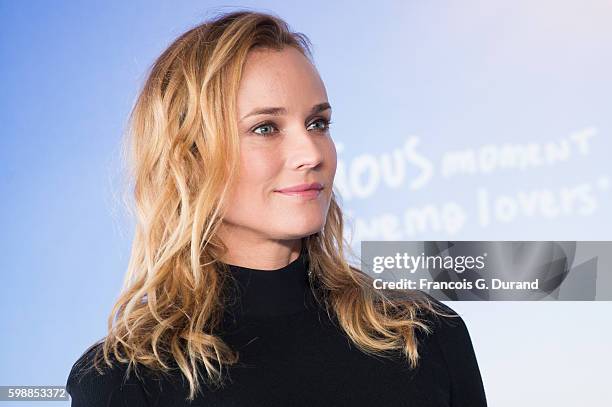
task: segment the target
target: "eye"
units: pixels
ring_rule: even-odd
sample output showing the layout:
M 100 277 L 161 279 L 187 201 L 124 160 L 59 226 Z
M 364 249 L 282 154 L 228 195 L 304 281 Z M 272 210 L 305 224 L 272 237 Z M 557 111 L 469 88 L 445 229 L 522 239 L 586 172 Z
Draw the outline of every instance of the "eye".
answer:
M 269 137 L 275 132 L 271 129 L 276 129 L 276 125 L 272 122 L 265 122 L 253 128 L 251 131 L 256 134 L 260 135 L 264 137 Z M 319 126 L 315 127 L 315 131 L 323 132 L 327 132 L 332 122 L 324 118 L 320 118 L 311 123 L 311 126 L 319 123 Z M 260 131 L 261 128 L 264 131 Z
M 271 134 L 271 131 L 269 129 L 274 127 L 276 126 L 272 123 L 261 123 L 263 124 L 259 125 L 252 130 L 254 133 L 267 137 Z M 255 130 L 261 129 L 263 129 L 261 128 L 269 130 L 267 130 L 263 132 L 258 132 Z
M 319 123 L 323 125 L 315 130 L 318 130 L 316 131 L 324 132 L 328 131 L 330 127 L 331 121 L 326 119 L 327 118 L 320 118 L 315 121 L 311 124 L 315 124 Z

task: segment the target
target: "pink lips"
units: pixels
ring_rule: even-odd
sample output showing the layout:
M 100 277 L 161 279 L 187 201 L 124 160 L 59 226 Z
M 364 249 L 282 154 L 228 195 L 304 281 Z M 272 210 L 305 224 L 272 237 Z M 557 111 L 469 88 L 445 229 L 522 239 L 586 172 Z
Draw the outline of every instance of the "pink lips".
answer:
M 308 184 L 304 184 L 296 185 L 290 187 L 277 190 L 275 191 L 287 195 L 296 196 L 306 198 L 314 198 L 318 196 L 323 188 L 323 185 L 319 183 L 312 183 Z

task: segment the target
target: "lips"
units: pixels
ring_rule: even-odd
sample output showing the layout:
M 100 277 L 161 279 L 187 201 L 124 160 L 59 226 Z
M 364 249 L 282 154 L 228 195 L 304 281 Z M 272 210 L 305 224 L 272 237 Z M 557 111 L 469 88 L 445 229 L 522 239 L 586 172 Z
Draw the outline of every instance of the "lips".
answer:
M 302 184 L 296 185 L 281 189 L 276 190 L 277 192 L 288 193 L 296 192 L 315 191 L 319 191 L 323 189 L 323 185 L 319 183 L 315 182 L 316 183 Z

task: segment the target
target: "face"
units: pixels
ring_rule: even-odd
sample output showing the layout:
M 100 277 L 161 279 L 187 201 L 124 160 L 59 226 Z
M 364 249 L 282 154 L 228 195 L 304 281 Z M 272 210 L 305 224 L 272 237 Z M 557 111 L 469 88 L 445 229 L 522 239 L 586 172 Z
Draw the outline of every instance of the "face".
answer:
M 228 210 L 224 217 L 224 224 L 231 226 L 232 234 L 243 234 L 245 238 L 280 240 L 298 239 L 320 231 L 324 226 L 330 202 L 337 161 L 336 151 L 328 126 L 332 114 L 325 87 L 316 69 L 305 56 L 292 47 L 285 47 L 282 51 L 270 50 L 252 50 L 248 55 L 239 87 L 237 103 L 237 121 L 240 134 L 240 177 L 230 196 Z M 289 192 L 285 189 L 313 183 L 319 183 L 323 189 L 298 192 Z

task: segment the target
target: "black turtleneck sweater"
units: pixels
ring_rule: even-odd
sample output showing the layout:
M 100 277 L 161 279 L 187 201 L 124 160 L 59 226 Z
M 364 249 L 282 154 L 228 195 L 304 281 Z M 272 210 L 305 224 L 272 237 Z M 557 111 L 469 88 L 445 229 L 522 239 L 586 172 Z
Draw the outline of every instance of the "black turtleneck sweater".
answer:
M 239 301 L 227 308 L 221 336 L 234 349 L 240 351 L 238 365 L 226 366 L 231 382 L 223 388 L 214 390 L 205 386 L 193 402 L 187 402 L 188 384 L 178 371 L 168 379 L 147 379 L 146 374 L 139 379 L 132 371 L 126 381 L 124 365 L 120 364 L 101 375 L 94 369 L 83 374 L 81 370 L 87 364 L 98 345 L 89 349 L 74 364 L 67 380 L 67 389 L 72 399 L 72 407 L 99 406 L 160 406 L 349 406 L 484 407 L 486 403 L 482 380 L 468 331 L 461 317 L 432 320 L 433 334 L 418 333 L 420 359 L 417 369 L 410 369 L 405 359 L 390 360 L 365 354 L 356 347 L 314 299 L 308 279 L 308 255 L 303 251 L 298 258 L 283 268 L 275 270 L 258 270 L 230 265 L 230 271 L 240 284 L 235 296 Z

